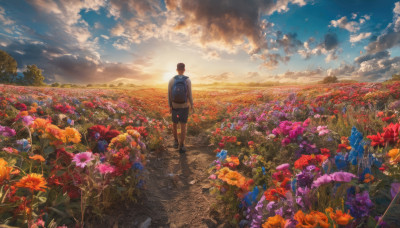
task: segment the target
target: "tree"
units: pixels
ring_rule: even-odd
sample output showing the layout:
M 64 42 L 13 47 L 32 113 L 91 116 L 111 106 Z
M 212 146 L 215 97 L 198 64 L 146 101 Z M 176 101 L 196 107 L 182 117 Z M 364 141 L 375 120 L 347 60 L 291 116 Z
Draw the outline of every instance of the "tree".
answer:
M 335 76 L 328 76 L 324 78 L 322 82 L 324 84 L 333 83 L 337 83 L 338 81 L 337 77 Z
M 28 65 L 27 68 L 27 70 L 23 72 L 24 76 L 24 80 L 26 84 L 30 85 L 39 86 L 44 84 L 43 82 L 45 78 L 44 77 L 42 74 L 42 71 L 35 65 Z
M 7 53 L 4 51 L 0 50 L 0 83 L 12 83 L 16 81 L 17 73 L 17 63 L 15 59 Z

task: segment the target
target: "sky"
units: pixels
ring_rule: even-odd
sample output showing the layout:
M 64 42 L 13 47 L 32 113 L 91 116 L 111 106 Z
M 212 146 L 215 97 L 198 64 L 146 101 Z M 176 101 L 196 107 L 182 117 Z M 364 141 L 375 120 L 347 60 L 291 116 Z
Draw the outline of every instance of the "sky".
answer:
M 176 74 L 176 64 L 183 61 L 186 65 L 186 74 L 195 83 L 232 82 L 313 82 L 328 76 L 361 81 L 384 81 L 400 71 L 400 2 L 388 0 L 107 0 L 0 0 L 0 48 L 16 59 L 19 72 L 23 72 L 27 65 L 35 64 L 42 70 L 47 82 L 76 83 L 105 83 L 117 80 L 140 84 L 165 83 Z

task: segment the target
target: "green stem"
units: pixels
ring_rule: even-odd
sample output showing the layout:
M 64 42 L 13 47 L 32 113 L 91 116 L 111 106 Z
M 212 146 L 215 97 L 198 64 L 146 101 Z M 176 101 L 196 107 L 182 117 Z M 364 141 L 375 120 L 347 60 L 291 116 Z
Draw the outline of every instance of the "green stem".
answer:
M 400 199 L 400 190 L 393 199 L 384 213 L 380 218 L 377 223 L 375 227 L 375 228 L 379 228 L 378 227 L 383 220 L 384 222 L 384 217 L 385 217 L 387 213 L 392 207 L 398 199 L 399 197 Z

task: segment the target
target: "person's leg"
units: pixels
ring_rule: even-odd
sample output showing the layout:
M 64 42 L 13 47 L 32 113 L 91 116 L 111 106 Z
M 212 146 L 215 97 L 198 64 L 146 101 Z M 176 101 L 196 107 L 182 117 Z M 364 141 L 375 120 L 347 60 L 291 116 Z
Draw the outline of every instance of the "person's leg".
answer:
M 174 141 L 177 142 L 178 141 L 177 128 L 177 123 L 173 123 L 172 126 Z
M 184 145 L 185 138 L 186 134 L 186 123 L 182 123 L 181 121 L 180 125 L 181 129 L 180 145 Z
M 174 144 L 173 147 L 177 149 L 179 145 L 178 140 L 177 128 L 178 122 L 178 117 L 177 119 L 178 114 L 177 114 L 175 109 L 173 109 L 172 112 L 172 123 L 173 121 L 172 128 L 174 140 Z

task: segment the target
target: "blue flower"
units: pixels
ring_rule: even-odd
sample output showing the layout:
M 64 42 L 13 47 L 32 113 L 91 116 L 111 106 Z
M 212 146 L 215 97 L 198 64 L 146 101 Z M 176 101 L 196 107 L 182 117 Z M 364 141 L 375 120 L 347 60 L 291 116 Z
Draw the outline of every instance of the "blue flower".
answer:
M 262 169 L 263 175 L 266 175 L 266 170 L 264 166 L 262 166 Z
M 220 150 L 222 151 L 216 154 L 218 155 L 216 155 L 221 161 L 226 159 L 227 155 L 227 151 L 225 150 Z
M 337 154 L 334 159 L 335 159 L 335 162 L 337 169 L 342 170 L 344 170 L 347 166 L 347 162 L 345 156 L 340 153 L 341 154 Z
M 257 186 L 255 186 L 252 191 L 247 193 L 244 198 L 244 200 L 246 204 L 247 207 L 253 205 L 253 203 L 257 202 L 257 197 L 259 193 L 259 190 Z
M 363 157 L 364 153 L 364 147 L 366 144 L 367 143 L 363 140 L 363 136 L 361 132 L 360 132 L 353 126 L 352 130 L 351 131 L 351 135 L 349 138 L 350 144 L 352 148 L 349 154 L 348 159 L 353 165 L 357 165 L 358 159 L 360 159 Z
M 131 168 L 134 169 L 141 171 L 142 171 L 144 167 L 143 166 L 140 162 L 135 162 L 132 166 Z
M 100 140 L 99 142 L 98 140 L 97 146 L 99 151 L 101 152 L 105 152 L 106 148 L 107 148 L 108 144 L 106 140 Z

